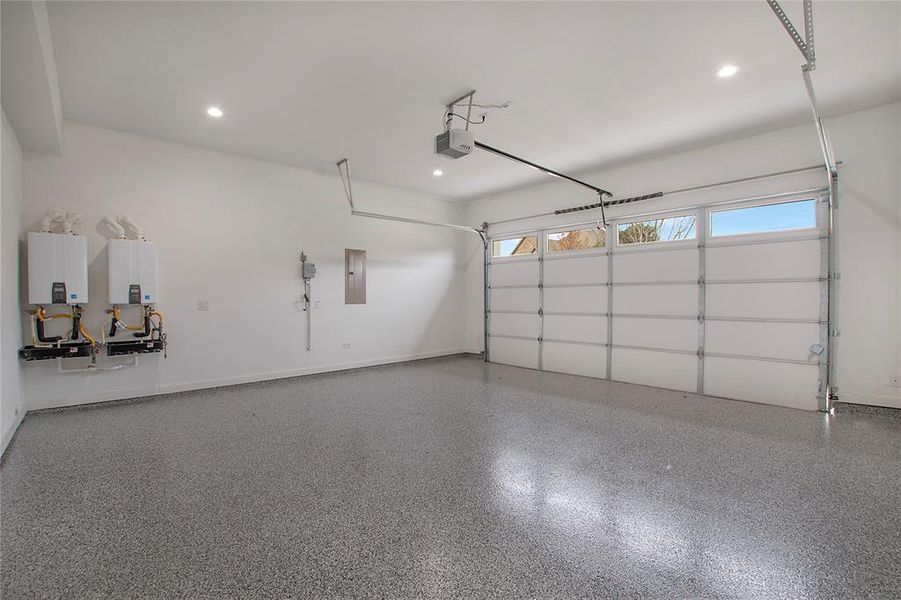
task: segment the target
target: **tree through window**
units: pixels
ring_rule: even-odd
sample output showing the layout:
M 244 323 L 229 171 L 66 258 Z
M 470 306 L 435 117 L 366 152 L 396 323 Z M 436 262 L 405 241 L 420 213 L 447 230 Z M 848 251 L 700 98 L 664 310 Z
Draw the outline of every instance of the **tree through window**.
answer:
M 619 224 L 617 228 L 618 240 L 619 245 L 639 244 L 668 241 L 695 239 L 696 235 L 696 215 L 683 215 L 674 217 L 668 217 L 659 219 Z
M 605 247 L 605 231 L 595 228 L 588 229 L 580 229 L 550 233 L 547 234 L 547 252 L 557 252 L 575 250 L 585 250 Z

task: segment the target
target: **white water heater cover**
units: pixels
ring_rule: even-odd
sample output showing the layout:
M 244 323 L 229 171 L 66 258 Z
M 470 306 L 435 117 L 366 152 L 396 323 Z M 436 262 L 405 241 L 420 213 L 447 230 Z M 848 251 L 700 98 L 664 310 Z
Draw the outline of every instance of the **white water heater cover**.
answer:
M 135 240 L 115 239 L 109 241 L 108 250 L 108 270 L 109 304 L 150 304 L 158 302 L 158 272 L 157 249 L 155 243 Z
M 87 247 L 87 237 L 78 235 L 38 232 L 28 232 L 27 237 L 28 261 L 28 300 L 30 304 L 38 305 L 51 304 L 84 304 L 88 302 Z

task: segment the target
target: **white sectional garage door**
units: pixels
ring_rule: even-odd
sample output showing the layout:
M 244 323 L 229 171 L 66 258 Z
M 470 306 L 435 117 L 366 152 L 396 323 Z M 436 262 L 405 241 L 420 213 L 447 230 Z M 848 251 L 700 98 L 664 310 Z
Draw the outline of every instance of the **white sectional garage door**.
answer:
M 505 261 L 497 261 L 491 265 L 489 281 L 491 305 L 488 329 L 491 342 L 490 352 L 492 360 L 500 363 L 539 369 L 539 340 L 541 335 L 539 272 L 540 264 L 536 254 L 512 257 Z
M 548 230 L 528 233 L 530 244 L 520 244 L 521 238 L 494 240 L 493 255 L 503 246 L 533 253 L 491 257 L 489 268 L 489 358 L 494 362 L 813 410 L 818 408 L 826 365 L 828 241 L 824 199 L 814 194 L 797 197 L 778 197 L 612 221 L 605 246 L 587 249 L 549 249 L 548 243 L 576 232 Z

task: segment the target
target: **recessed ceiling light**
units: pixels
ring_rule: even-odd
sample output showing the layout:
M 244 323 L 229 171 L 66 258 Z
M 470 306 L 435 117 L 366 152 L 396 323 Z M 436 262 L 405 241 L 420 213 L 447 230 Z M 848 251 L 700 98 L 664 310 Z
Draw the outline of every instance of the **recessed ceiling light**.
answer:
M 740 67 L 736 65 L 732 64 L 726 64 L 721 67 L 717 72 L 717 76 L 720 78 L 725 78 L 732 77 L 740 71 Z
M 438 177 L 442 176 L 443 175 L 443 171 L 440 169 L 435 169 L 433 172 L 433 176 Z
M 211 117 L 215 118 L 219 118 L 223 116 L 223 112 L 220 107 L 215 106 L 211 106 L 206 109 L 206 113 Z

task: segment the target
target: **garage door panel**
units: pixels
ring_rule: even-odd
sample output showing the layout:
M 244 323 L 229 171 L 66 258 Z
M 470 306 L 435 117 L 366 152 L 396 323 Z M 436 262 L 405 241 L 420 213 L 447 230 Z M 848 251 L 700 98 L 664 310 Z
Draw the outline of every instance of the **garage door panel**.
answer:
M 683 350 L 698 350 L 698 322 L 693 320 L 630 318 L 615 318 L 613 324 L 613 341 L 614 345 L 640 346 L 653 348 Z
M 821 283 L 810 282 L 806 283 L 727 284 L 708 285 L 706 290 L 707 312 L 708 316 L 725 317 L 764 318 L 783 319 L 819 319 Z
M 544 312 L 572 312 L 595 313 L 606 313 L 607 305 L 607 286 L 599 287 L 578 287 L 544 288 Z
M 490 313 L 490 332 L 494 335 L 506 335 L 526 337 L 537 339 L 539 337 L 541 329 L 541 320 L 538 315 L 497 313 Z
M 756 244 L 737 246 L 712 246 L 707 247 L 706 266 L 706 275 L 708 280 L 765 279 L 770 278 L 804 278 L 819 277 L 821 269 L 820 258 L 820 240 L 804 240 L 800 241 L 771 244 Z
M 547 259 L 544 262 L 544 285 L 607 283 L 607 258 L 606 254 L 588 256 Z
M 491 362 L 535 369 L 538 369 L 538 361 L 539 349 L 538 342 L 536 341 L 491 337 L 489 340 L 490 356 Z
M 594 343 L 606 343 L 606 332 L 607 326 L 606 317 L 550 315 L 545 315 L 543 338 L 551 340 L 576 341 Z
M 492 310 L 512 310 L 533 312 L 537 314 L 539 306 L 539 294 L 537 286 L 536 288 L 499 288 L 490 290 L 490 301 Z
M 613 282 L 652 282 L 693 281 L 698 279 L 699 269 L 699 257 L 697 248 L 690 249 L 645 252 L 637 251 L 614 254 Z
M 698 312 L 698 285 L 650 285 L 648 286 L 626 286 L 614 287 L 612 312 L 619 314 L 667 315 L 672 316 L 696 316 Z
M 606 377 L 606 347 L 550 342 L 546 342 L 543 347 L 543 370 L 601 378 Z
M 517 285 L 533 285 L 537 287 L 539 278 L 539 269 L 537 259 L 530 259 L 528 260 L 515 260 L 508 262 L 502 262 L 496 261 L 491 263 L 490 268 L 490 286 Z
M 795 323 L 779 323 L 706 321 L 706 352 L 797 360 L 809 360 L 815 362 L 817 358 L 808 350 L 812 344 L 820 343 L 819 324 Z
M 492 362 L 570 374 L 601 378 L 695 393 L 698 385 L 698 332 L 700 258 L 703 250 L 705 271 L 704 390 L 707 395 L 816 410 L 818 405 L 819 358 L 810 352 L 811 345 L 821 343 L 821 300 L 826 287 L 817 280 L 822 274 L 822 239 L 799 239 L 778 242 L 763 237 L 739 239 L 714 236 L 702 250 L 693 242 L 618 247 L 615 254 L 566 252 L 548 253 L 541 262 L 536 256 L 493 259 L 490 268 L 489 348 Z M 612 348 L 607 348 L 608 324 L 612 326 Z M 727 355 L 742 355 L 756 358 L 731 358 Z M 607 287 L 612 274 L 613 288 Z
M 691 355 L 669 353 L 618 348 L 614 348 L 612 359 L 612 379 L 620 381 L 693 392 L 697 390 L 697 356 Z
M 730 358 L 708 357 L 705 360 L 705 394 L 727 398 L 751 401 L 816 411 L 819 405 L 817 400 L 819 371 L 817 366 Z

